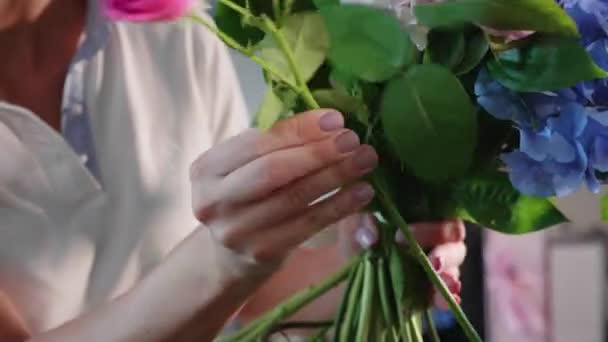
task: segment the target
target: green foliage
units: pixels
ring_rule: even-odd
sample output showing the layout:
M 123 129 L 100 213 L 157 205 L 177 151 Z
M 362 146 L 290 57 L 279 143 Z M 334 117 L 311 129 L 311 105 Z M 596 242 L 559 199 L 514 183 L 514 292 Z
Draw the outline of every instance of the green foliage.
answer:
M 387 80 L 396 74 L 403 66 L 406 61 L 408 42 L 397 18 L 380 9 L 359 5 L 323 6 L 320 11 L 324 19 L 330 38 L 330 46 L 329 59 L 334 67 L 345 73 L 370 82 L 377 82 Z
M 249 46 L 255 44 L 263 39 L 264 35 L 263 31 L 247 22 L 240 14 L 219 0 L 216 4 L 214 17 L 217 27 L 223 32 L 234 39 L 243 46 Z M 267 0 L 253 0 L 249 1 L 252 12 L 256 15 L 265 14 L 272 15 L 272 2 Z M 236 4 L 245 7 L 247 0 L 234 0 Z
M 254 45 L 263 39 L 265 35 L 264 31 L 255 25 L 253 18 L 245 18 L 240 14 L 226 5 L 221 0 L 216 2 L 214 18 L 218 28 L 244 46 L 250 46 Z M 232 0 L 232 2 L 244 8 L 248 8 L 254 17 L 267 16 L 278 22 L 282 22 L 283 17 L 296 13 L 314 10 L 315 6 L 312 0 L 277 1 L 278 8 L 273 7 L 273 1 L 269 0 Z M 279 13 L 276 13 L 275 9 L 279 9 Z
M 428 38 L 428 46 L 424 54 L 425 63 L 431 63 L 440 64 L 449 68 L 452 69 L 459 65 L 464 60 L 466 45 L 464 31 L 459 29 L 435 29 L 430 31 Z
M 488 61 L 488 69 L 493 77 L 507 87 L 517 91 L 528 92 L 554 90 L 572 86 L 580 81 L 604 77 L 608 77 L 608 74 L 595 64 L 583 47 L 576 40 L 565 38 L 543 36 L 536 39 L 524 49 L 514 49 L 505 51 L 496 55 L 496 59 Z
M 495 172 L 487 175 L 472 177 L 459 182 L 454 188 L 453 197 L 458 204 L 463 218 L 470 220 L 488 228 L 507 234 L 524 234 L 544 229 L 562 223 L 567 220 L 564 216 L 552 203 L 549 199 L 526 196 L 522 194 L 513 187 L 505 173 Z
M 573 37 L 579 36 L 574 22 L 561 8 L 555 0 L 452 0 L 444 2 L 429 4 L 418 4 L 415 8 L 415 14 L 420 22 L 431 27 L 441 27 L 465 24 L 471 23 L 504 30 L 531 30 L 539 32 L 558 34 Z
M 466 39 L 464 55 L 461 61 L 453 70 L 456 75 L 460 75 L 465 74 L 473 70 L 477 66 L 478 66 L 487 54 L 489 50 L 489 43 L 483 31 L 479 29 L 474 29 L 465 35 Z
M 468 95 L 456 77 L 447 69 L 440 65 L 415 65 L 403 76 L 395 78 L 389 82 L 384 92 L 380 114 L 385 136 L 399 159 L 411 169 L 417 177 L 430 181 L 443 181 L 463 176 L 469 170 L 475 148 L 477 132 L 476 113 Z M 437 96 L 440 89 L 442 96 Z
M 283 25 L 279 30 L 293 54 L 294 60 L 304 81 L 308 81 L 324 62 L 328 49 L 328 40 L 323 21 L 318 13 L 309 12 L 291 15 L 283 20 Z M 267 35 L 256 47 L 259 56 L 271 67 L 286 80 L 294 82 L 295 78 L 290 66 L 288 59 L 276 40 L 271 35 Z

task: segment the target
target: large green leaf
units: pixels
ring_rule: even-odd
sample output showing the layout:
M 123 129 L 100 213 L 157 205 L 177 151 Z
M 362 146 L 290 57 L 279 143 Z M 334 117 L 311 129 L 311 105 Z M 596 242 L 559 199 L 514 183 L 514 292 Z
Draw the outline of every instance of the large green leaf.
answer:
M 406 61 L 406 37 L 397 18 L 380 9 L 367 6 L 355 5 L 321 7 L 320 11 L 325 21 L 330 39 L 330 51 L 328 56 L 334 67 L 346 73 L 353 75 L 370 82 L 384 81 L 393 76 L 403 65 Z
M 476 143 L 477 126 L 475 109 L 468 95 L 458 80 L 447 68 L 437 65 L 414 65 L 405 75 L 391 80 L 384 91 L 380 113 L 386 138 L 397 155 L 419 178 L 432 181 L 442 181 L 463 176 L 470 167 Z
M 507 234 L 523 234 L 541 230 L 562 223 L 567 220 L 564 216 L 552 203 L 549 199 L 526 196 L 522 194 L 513 187 L 505 173 L 497 172 L 495 174 L 480 176 L 465 180 L 457 184 L 453 193 L 454 199 L 458 204 L 464 217 L 485 227 Z
M 283 20 L 283 25 L 280 30 L 293 54 L 295 63 L 298 67 L 304 81 L 308 81 L 321 66 L 326 57 L 328 48 L 328 41 L 324 23 L 319 14 L 310 12 L 291 15 Z M 276 71 L 285 79 L 294 82 L 295 78 L 289 65 L 288 60 L 275 41 L 269 34 L 257 45 L 258 54 L 266 63 Z
M 431 27 L 447 26 L 471 23 L 504 30 L 531 30 L 539 32 L 554 33 L 574 37 L 578 35 L 576 25 L 573 21 L 554 0 L 453 0 L 444 2 L 429 4 L 418 4 L 415 8 L 415 14 L 420 22 Z
M 599 78 L 608 77 L 608 74 L 595 64 L 584 48 L 575 39 L 550 37 L 545 36 L 536 38 L 527 48 L 508 50 L 498 54 L 496 58 L 488 61 L 488 68 L 493 78 L 507 87 L 517 91 L 528 92 L 555 90 L 571 86 L 581 81 Z

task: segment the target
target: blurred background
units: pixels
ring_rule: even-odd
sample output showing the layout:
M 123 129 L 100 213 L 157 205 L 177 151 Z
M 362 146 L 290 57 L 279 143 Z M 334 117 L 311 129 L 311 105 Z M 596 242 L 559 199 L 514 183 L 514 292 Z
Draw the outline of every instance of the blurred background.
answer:
M 558 202 L 558 206 L 573 222 L 569 224 L 526 236 L 508 236 L 481 230 L 474 226 L 469 226 L 467 235 L 468 255 L 462 270 L 463 290 L 463 308 L 486 342 L 608 342 L 608 225 L 601 223 L 599 205 L 596 195 L 582 192 Z M 242 88 L 250 111 L 253 115 L 260 104 L 265 88 L 261 74 L 255 64 L 233 52 L 233 60 L 242 84 Z M 442 340 L 450 342 L 466 341 L 449 313 L 436 311 L 435 318 L 438 326 L 441 330 Z

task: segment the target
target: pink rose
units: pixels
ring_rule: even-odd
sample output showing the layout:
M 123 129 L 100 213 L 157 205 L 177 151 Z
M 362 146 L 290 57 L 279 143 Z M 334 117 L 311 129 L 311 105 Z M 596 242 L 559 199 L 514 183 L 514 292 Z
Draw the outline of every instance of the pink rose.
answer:
M 103 11 L 107 17 L 113 20 L 140 21 L 166 21 L 176 19 L 185 15 L 190 11 L 194 4 L 194 0 L 101 0 Z

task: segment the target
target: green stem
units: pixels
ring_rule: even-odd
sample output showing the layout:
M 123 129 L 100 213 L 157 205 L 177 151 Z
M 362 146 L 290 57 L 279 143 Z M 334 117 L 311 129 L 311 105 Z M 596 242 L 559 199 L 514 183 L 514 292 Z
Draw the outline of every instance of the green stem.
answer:
M 237 4 L 230 0 L 220 0 L 218 1 L 232 9 L 241 15 L 247 18 L 249 18 L 253 17 L 253 14 L 248 9 Z
M 252 49 L 243 46 L 231 37 L 203 18 L 194 14 L 189 17 L 190 18 L 208 29 L 213 33 L 229 47 L 238 51 L 260 66 L 263 69 L 274 77 L 282 81 L 293 90 L 299 93 L 301 92 L 300 88 L 288 80 L 284 79 L 282 75 L 277 71 L 275 70 L 262 59 L 256 55 Z
M 430 310 L 425 310 L 424 315 L 425 313 L 425 321 L 427 322 L 428 332 L 431 338 L 431 342 L 440 342 L 440 338 L 432 316 L 431 310 L 429 309 Z
M 357 333 L 355 337 L 355 341 L 369 341 L 370 327 L 372 323 L 372 319 L 374 312 L 375 274 L 375 267 L 369 257 L 365 261 L 363 283 L 364 281 L 361 299 L 361 307 L 359 316 Z
M 413 255 L 422 267 L 432 283 L 438 290 L 445 299 L 459 324 L 470 342 L 481 342 L 482 340 L 460 307 L 457 303 L 444 282 L 434 270 L 432 265 L 411 231 L 407 228 L 409 227 L 398 211 L 390 199 L 388 194 L 382 185 L 382 181 L 378 179 L 378 174 L 374 174 L 372 181 L 377 192 L 377 196 L 384 208 L 387 212 L 391 220 L 401 231 L 404 235 Z
M 245 328 L 246 333 L 244 334 L 241 332 L 220 340 L 225 342 L 232 341 L 245 341 L 249 338 L 253 339 L 257 337 L 262 336 L 270 329 L 279 322 L 292 315 L 311 302 L 339 284 L 347 278 L 350 272 L 360 261 L 360 257 L 355 257 L 348 265 L 322 282 L 311 286 L 299 292 L 258 319 Z
M 262 17 L 264 27 L 268 29 L 268 31 L 276 41 L 279 47 L 284 54 L 296 82 L 296 85 L 299 89 L 299 93 L 306 104 L 311 109 L 321 108 L 314 98 L 306 82 L 302 76 L 295 60 L 295 57 L 284 36 L 280 31 L 272 20 L 266 16 Z
M 358 305 L 359 304 L 361 289 L 363 285 L 363 280 L 365 268 L 364 264 L 358 267 L 352 284 L 352 288 L 347 299 L 346 307 L 343 321 L 336 325 L 336 336 L 335 340 L 339 342 L 350 342 L 351 340 L 352 330 L 355 318 L 355 312 Z

